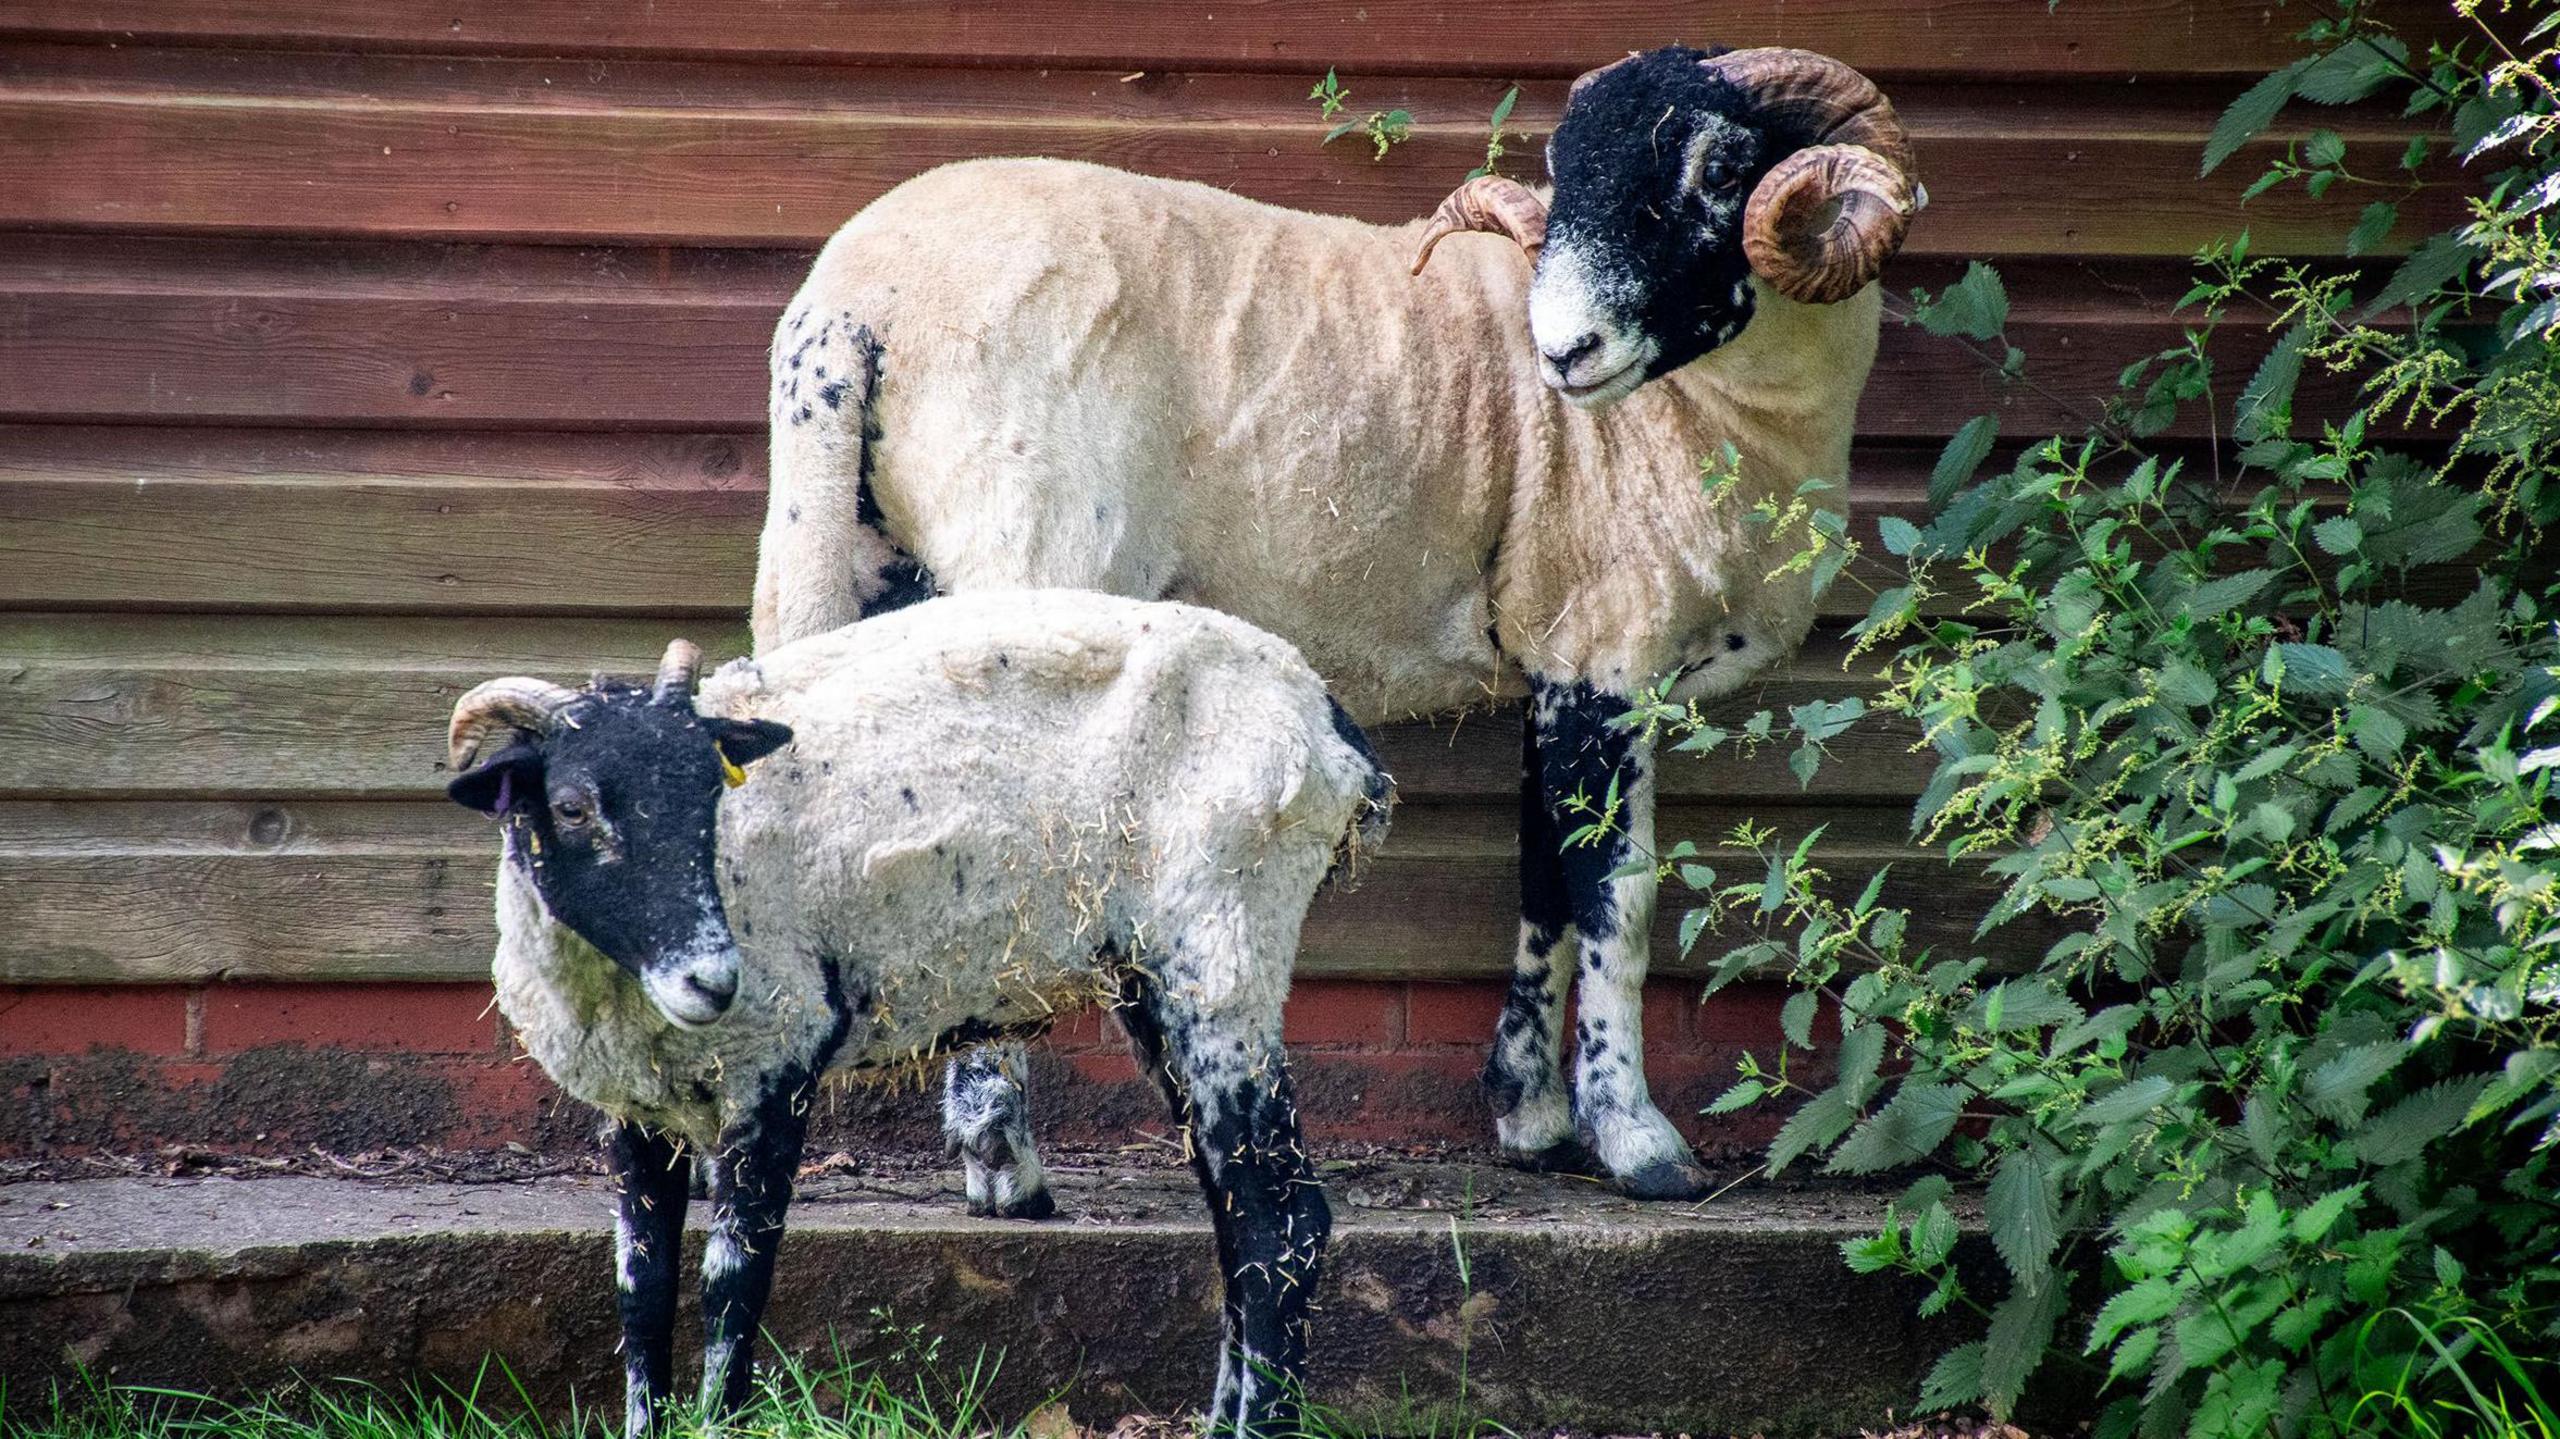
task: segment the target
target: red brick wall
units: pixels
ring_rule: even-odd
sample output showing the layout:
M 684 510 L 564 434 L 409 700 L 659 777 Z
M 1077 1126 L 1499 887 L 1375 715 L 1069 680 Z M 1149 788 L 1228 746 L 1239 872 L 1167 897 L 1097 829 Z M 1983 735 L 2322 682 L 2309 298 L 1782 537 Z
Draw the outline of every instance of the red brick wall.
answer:
M 589 1122 L 512 1043 L 485 983 L 337 984 L 228 983 L 199 986 L 23 986 L 0 989 L 0 1155 L 154 1150 L 170 1145 L 260 1153 L 395 1146 L 583 1148 Z M 1503 993 L 1500 983 L 1305 979 L 1296 986 L 1287 1022 L 1305 1117 L 1320 1142 L 1487 1144 L 1492 1128 L 1473 1081 Z M 1659 981 L 1647 990 L 1648 1063 L 1657 1097 L 1712 1154 L 1766 1142 L 1764 1120 L 1706 1119 L 1696 1113 L 1729 1082 L 1741 1052 L 1775 1053 L 1780 986 L 1740 985 L 1701 1007 L 1694 981 Z M 1067 1020 L 1034 1050 L 1042 1138 L 1067 1145 L 1119 1144 L 1165 1124 L 1152 1088 L 1140 1082 L 1115 1027 L 1097 1010 Z M 818 1144 L 848 1148 L 884 1143 L 911 1150 L 937 1144 L 931 1101 L 912 1085 L 846 1091 L 820 1126 Z

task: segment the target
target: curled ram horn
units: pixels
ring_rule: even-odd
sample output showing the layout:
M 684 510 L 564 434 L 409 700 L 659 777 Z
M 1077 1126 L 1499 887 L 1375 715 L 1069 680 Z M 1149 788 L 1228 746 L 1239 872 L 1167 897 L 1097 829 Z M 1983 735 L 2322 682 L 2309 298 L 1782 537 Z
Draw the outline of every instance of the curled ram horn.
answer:
M 1466 181 L 1441 202 L 1422 235 L 1412 267 L 1412 274 L 1420 274 L 1440 240 L 1455 232 L 1474 231 L 1501 233 L 1513 240 L 1533 261 L 1545 238 L 1547 205 L 1523 184 L 1498 176 L 1477 176 Z
M 472 689 L 457 702 L 449 726 L 448 743 L 451 768 L 458 773 L 471 767 L 490 732 L 523 730 L 538 733 L 549 731 L 563 707 L 580 697 L 580 692 L 559 684 L 528 677 L 516 676 L 490 680 Z
M 679 637 L 669 644 L 658 667 L 652 698 L 654 703 L 663 705 L 689 703 L 692 695 L 701 657 L 697 646 Z
M 1713 57 L 1700 63 L 1748 94 L 1771 130 L 1799 146 L 1764 176 L 1744 209 L 1744 249 L 1755 272 L 1787 298 L 1807 303 L 1833 303 L 1873 282 L 1886 260 L 1897 251 L 1920 204 L 1915 157 L 1908 133 L 1886 98 L 1868 78 L 1837 60 L 1802 50 L 1757 47 Z

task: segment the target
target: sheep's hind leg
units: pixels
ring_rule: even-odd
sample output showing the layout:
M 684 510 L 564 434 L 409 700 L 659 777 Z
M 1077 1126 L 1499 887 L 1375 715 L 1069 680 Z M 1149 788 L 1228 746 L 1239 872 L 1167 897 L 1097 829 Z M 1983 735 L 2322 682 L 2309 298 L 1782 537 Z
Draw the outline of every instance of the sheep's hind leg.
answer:
M 1629 709 L 1625 700 L 1581 682 L 1561 686 L 1532 682 L 1545 808 L 1561 834 L 1601 818 L 1609 795 L 1618 799 L 1613 823 L 1595 842 L 1560 846 L 1564 899 L 1578 939 L 1575 1110 L 1577 1127 L 1622 1194 L 1648 1199 L 1696 1198 L 1707 1192 L 1710 1183 L 1684 1138 L 1652 1101 L 1644 1072 L 1643 995 L 1657 882 L 1650 865 L 1619 875 L 1631 857 L 1653 853 L 1654 787 L 1650 746 L 1632 732 L 1611 727 Z
M 1563 1028 L 1566 992 L 1572 976 L 1573 934 L 1559 852 L 1559 832 L 1546 807 L 1541 781 L 1535 710 L 1524 718 L 1519 840 L 1521 924 L 1510 986 L 1481 1079 L 1503 1151 L 1513 1163 L 1528 1169 L 1587 1172 L 1593 1161 L 1579 1143 L 1563 1067 Z
M 1056 1210 L 1030 1129 L 1027 1057 L 1021 1044 L 983 1044 L 948 1062 L 943 1110 L 946 1145 L 963 1163 L 968 1209 L 972 1214 L 1032 1220 L 1049 1218 Z
M 602 1140 L 617 1199 L 616 1272 L 626 1390 L 625 1432 L 635 1439 L 647 1435 L 673 1390 L 672 1344 L 683 1227 L 693 1166 L 680 1145 L 668 1137 L 631 1121 L 610 1121 Z
M 1286 1439 L 1299 1433 L 1311 1304 L 1330 1230 L 1330 1213 L 1303 1147 L 1276 1014 L 1262 1024 L 1241 1030 L 1228 1016 L 1210 1017 L 1143 975 L 1130 977 L 1116 1010 L 1142 1068 L 1157 1080 L 1186 1136 L 1186 1148 L 1208 1203 L 1223 1281 L 1221 1363 L 1208 1423 L 1210 1433 L 1246 1439 Z
M 767 1300 L 805 1136 L 809 1106 L 816 1093 L 816 1081 L 804 1071 L 794 1068 L 777 1077 L 757 1105 L 724 1133 L 710 1169 L 712 1213 L 702 1259 L 705 1356 L 700 1402 L 714 1420 L 742 1408 L 750 1389 L 753 1345 Z

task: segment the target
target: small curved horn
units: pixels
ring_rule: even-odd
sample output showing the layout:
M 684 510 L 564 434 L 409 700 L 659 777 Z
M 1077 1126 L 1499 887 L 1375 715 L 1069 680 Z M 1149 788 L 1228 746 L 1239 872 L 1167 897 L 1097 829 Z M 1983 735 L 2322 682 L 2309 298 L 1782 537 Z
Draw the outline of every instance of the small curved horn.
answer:
M 1460 231 L 1496 232 L 1510 237 L 1533 261 L 1546 236 L 1546 206 L 1532 191 L 1515 180 L 1489 175 L 1468 179 L 1442 201 L 1422 235 L 1410 273 L 1420 274 L 1440 240 Z
M 1832 58 L 1801 50 L 1766 47 L 1731 52 L 1700 62 L 1748 94 L 1772 129 L 1799 147 L 1764 176 L 1745 208 L 1744 245 L 1755 271 L 1786 297 L 1806 303 L 1832 303 L 1864 288 L 1900 246 L 1918 204 L 1916 160 L 1907 131 L 1881 91 L 1858 71 Z
M 561 708 L 580 697 L 580 692 L 558 684 L 528 677 L 516 676 L 490 680 L 469 691 L 457 702 L 449 725 L 448 740 L 450 766 L 457 773 L 469 768 L 490 731 L 501 729 L 547 732 Z
M 661 705 L 687 702 L 691 698 L 701 657 L 699 649 L 689 641 L 678 637 L 669 644 L 659 665 L 653 692 L 653 702 Z

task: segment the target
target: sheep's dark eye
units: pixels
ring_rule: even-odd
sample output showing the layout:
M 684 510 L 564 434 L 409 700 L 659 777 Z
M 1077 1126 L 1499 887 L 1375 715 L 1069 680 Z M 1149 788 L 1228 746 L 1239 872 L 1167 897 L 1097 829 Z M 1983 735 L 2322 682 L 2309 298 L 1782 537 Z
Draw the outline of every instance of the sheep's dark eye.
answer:
M 1738 171 L 1731 163 L 1721 160 L 1711 160 L 1702 167 L 1699 177 L 1699 187 L 1703 190 L 1722 190 L 1731 188 L 1738 178 Z
M 553 806 L 554 817 L 561 824 L 572 826 L 583 825 L 592 816 L 588 806 L 581 800 L 569 797 L 555 799 Z

